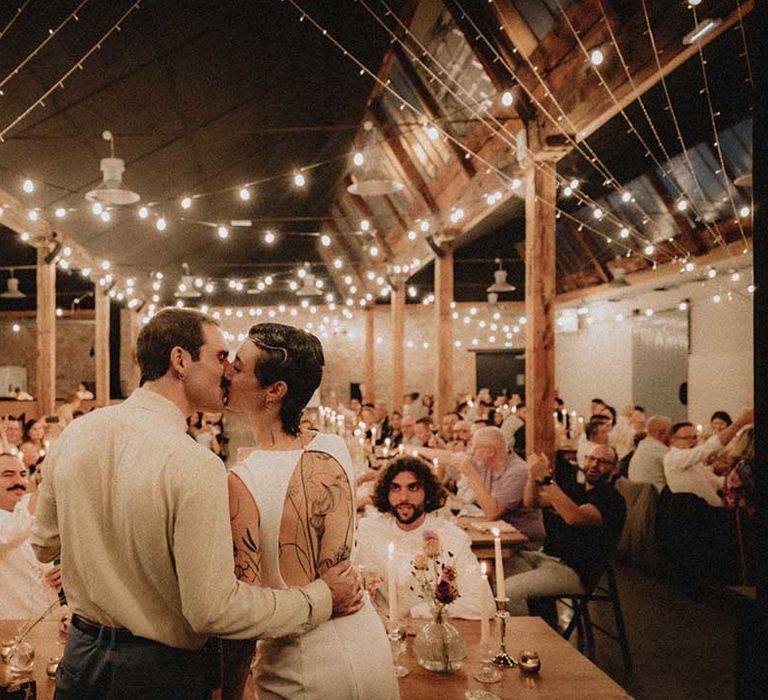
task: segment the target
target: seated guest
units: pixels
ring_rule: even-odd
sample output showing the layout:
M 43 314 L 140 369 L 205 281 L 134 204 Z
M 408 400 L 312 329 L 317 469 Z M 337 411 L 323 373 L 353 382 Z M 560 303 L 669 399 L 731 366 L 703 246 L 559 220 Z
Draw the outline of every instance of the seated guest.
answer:
M 30 420 L 25 423 L 23 434 L 24 441 L 20 447 L 20 452 L 22 456 L 25 466 L 28 470 L 37 463 L 41 456 L 45 456 L 45 425 L 43 421 L 37 420 Z
M 447 448 L 451 451 L 458 452 L 462 452 L 466 450 L 472 435 L 472 425 L 467 421 L 462 419 L 456 422 L 453 427 L 452 434 L 452 440 L 448 443 Z
M 390 431 L 389 435 L 391 447 L 397 447 L 402 441 L 403 436 L 402 431 L 402 414 L 398 411 L 393 411 L 389 417 Z
M 467 479 L 475 496 L 476 501 L 488 519 L 493 520 L 501 519 L 513 525 L 530 539 L 525 547 L 538 548 L 544 539 L 545 533 L 541 512 L 535 509 L 523 507 L 523 495 L 528 472 L 526 463 L 517 454 L 508 451 L 505 439 L 499 428 L 490 426 L 478 429 L 472 437 L 470 455 L 457 455 L 453 461 L 454 465 Z
M 453 427 L 461 418 L 457 412 L 447 412 L 442 418 L 440 428 L 438 432 L 438 437 L 446 444 L 450 443 L 453 439 Z
M 386 405 L 380 402 L 375 404 L 374 408 L 375 424 L 377 431 L 377 444 L 383 443 L 383 442 L 387 437 L 391 437 L 392 430 L 389 419 L 389 413 Z
M 634 438 L 638 433 L 646 433 L 645 424 L 645 414 L 643 408 L 639 406 L 627 405 L 616 418 L 616 422 L 609 434 L 609 444 L 615 448 L 621 461 L 629 454 L 634 450 L 636 446 Z
M 603 412 L 607 405 L 605 401 L 600 398 L 591 398 L 590 412 L 591 416 L 599 415 L 603 415 L 602 411 Z
M 668 487 L 672 493 L 691 493 L 705 500 L 710 506 L 720 507 L 724 506 L 722 496 L 725 472 L 721 468 L 713 469 L 712 461 L 722 450 L 741 428 L 753 422 L 754 418 L 754 409 L 747 409 L 732 424 L 709 438 L 701 444 L 697 446 L 698 436 L 695 426 L 689 422 L 680 422 L 672 426 L 670 451 L 663 457 L 664 473 Z
M 602 415 L 594 415 L 587 423 L 585 427 L 584 433 L 580 436 L 577 447 L 577 464 L 582 471 L 584 470 L 587 456 L 596 445 L 601 444 L 603 445 L 608 444 L 611 426 L 608 418 Z
M 417 420 L 414 425 L 414 433 L 419 442 L 419 446 L 430 446 L 434 447 L 438 445 L 430 444 L 433 438 L 432 425 L 431 421 L 428 417 L 424 417 Z
M 426 536 L 436 535 L 440 546 L 440 563 L 455 565 L 457 574 L 456 584 L 461 597 L 446 607 L 449 616 L 470 619 L 480 619 L 480 567 L 472 550 L 470 537 L 459 526 L 433 513 L 444 504 L 445 494 L 427 465 L 417 458 L 403 457 L 394 461 L 384 470 L 376 484 L 373 501 L 380 514 L 362 518 L 358 524 L 355 563 L 365 568 L 364 577 L 381 577 L 384 581 L 377 593 L 386 605 L 388 592 L 387 580 L 388 546 L 390 542 L 394 543 L 399 613 L 402 617 L 428 617 L 432 614 L 429 603 L 422 600 L 414 589 L 413 562 L 419 560 Z M 486 594 L 491 605 L 491 590 L 487 587 Z
M 581 594 L 593 586 L 607 565 L 621 534 L 626 515 L 626 505 L 623 498 L 613 487 L 617 473 L 617 456 L 614 449 L 607 445 L 595 445 L 586 459 L 586 484 L 574 484 L 563 489 L 552 480 L 552 470 L 545 455 L 530 456 L 524 501 L 525 507 L 550 508 L 547 520 L 547 535 L 542 551 L 525 551 L 509 562 L 507 572 L 512 574 L 505 582 L 509 613 L 520 616 L 529 614 L 529 601 L 539 598 Z
M 403 415 L 401 422 L 401 428 L 402 438 L 400 443 L 406 447 L 417 447 L 423 444 L 417 435 L 415 430 L 416 420 L 412 415 Z
M 713 412 L 708 429 L 704 431 L 703 437 L 709 437 L 720 432 L 731 425 L 733 421 L 731 417 L 727 412 L 720 410 Z
M 562 398 L 556 396 L 555 401 L 555 416 L 558 423 L 563 426 L 566 436 L 570 438 L 571 432 L 570 415 L 566 409 Z
M 73 391 L 67 398 L 64 404 L 61 405 L 56 411 L 56 416 L 58 416 L 62 428 L 65 427 L 74 420 L 74 412 L 80 409 L 81 400 L 77 393 Z
M 76 393 L 81 400 L 93 400 L 94 396 L 93 392 L 88 389 L 85 384 L 81 382 L 78 386 Z
M 629 463 L 628 478 L 632 481 L 653 484 L 659 494 L 667 483 L 664 474 L 663 460 L 669 449 L 671 437 L 672 421 L 667 416 L 657 415 L 651 417 L 647 422 L 647 435 L 638 445 Z
M 527 415 L 527 410 L 525 404 L 519 403 L 516 407 L 516 414 L 519 420 L 523 423 L 518 426 L 513 435 L 513 448 L 516 453 L 524 460 L 526 456 L 526 428 L 525 424 Z
M 61 587 L 61 572 L 59 567 L 50 568 L 44 575 L 32 549 L 29 539 L 33 521 L 33 513 L 36 495 L 32 496 L 27 495 L 27 472 L 19 456 L 3 451 L 0 455 L 0 582 L 0 610 L 6 619 L 29 619 L 42 615 L 56 598 L 55 591 Z M 7 450 L 7 445 L 0 449 Z
M 11 415 L 8 415 L 3 417 L 0 423 L 0 430 L 8 447 L 15 449 L 19 449 L 23 441 L 23 434 L 21 420 Z
M 516 408 L 508 414 L 502 423 L 501 429 L 510 450 L 515 449 L 516 434 L 520 427 L 524 427 L 524 419 L 517 414 L 517 408 Z M 518 401 L 518 404 L 514 404 L 515 407 L 520 404 Z

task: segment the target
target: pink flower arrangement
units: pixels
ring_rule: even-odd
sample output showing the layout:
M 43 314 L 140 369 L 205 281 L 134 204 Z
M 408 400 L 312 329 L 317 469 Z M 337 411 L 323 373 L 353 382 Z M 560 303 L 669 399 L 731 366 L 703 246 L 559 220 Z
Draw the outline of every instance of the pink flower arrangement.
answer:
M 423 535 L 422 552 L 415 556 L 412 562 L 413 569 L 412 573 L 416 579 L 419 597 L 431 603 L 436 617 L 442 616 L 443 608 L 456 600 L 460 594 L 456 585 L 457 571 L 453 564 L 439 561 L 442 554 L 442 545 L 439 537 L 433 530 L 426 530 Z M 452 556 L 448 551 L 448 558 Z

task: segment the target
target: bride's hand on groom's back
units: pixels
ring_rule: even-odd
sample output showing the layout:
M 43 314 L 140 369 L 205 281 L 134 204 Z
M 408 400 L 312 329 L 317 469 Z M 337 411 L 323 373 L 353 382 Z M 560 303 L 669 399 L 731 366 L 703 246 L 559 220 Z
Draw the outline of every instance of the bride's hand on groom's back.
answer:
M 326 570 L 320 577 L 330 588 L 333 601 L 333 616 L 337 617 L 351 614 L 361 609 L 363 605 L 364 594 L 359 575 L 356 568 L 352 566 L 349 559 L 342 561 Z

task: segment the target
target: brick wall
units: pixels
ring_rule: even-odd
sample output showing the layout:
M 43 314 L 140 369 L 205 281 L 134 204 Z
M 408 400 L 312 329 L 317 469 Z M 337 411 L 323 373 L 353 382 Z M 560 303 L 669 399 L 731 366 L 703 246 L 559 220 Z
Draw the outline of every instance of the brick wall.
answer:
M 80 381 L 94 381 L 94 359 L 90 354 L 94 340 L 94 320 L 58 319 L 56 325 L 56 397 L 62 398 L 75 389 Z M 33 318 L 14 320 L 0 320 L 0 365 L 19 365 L 27 368 L 27 380 L 29 394 L 36 395 L 37 378 L 36 373 L 36 324 Z M 15 322 L 21 327 L 18 333 L 11 329 Z

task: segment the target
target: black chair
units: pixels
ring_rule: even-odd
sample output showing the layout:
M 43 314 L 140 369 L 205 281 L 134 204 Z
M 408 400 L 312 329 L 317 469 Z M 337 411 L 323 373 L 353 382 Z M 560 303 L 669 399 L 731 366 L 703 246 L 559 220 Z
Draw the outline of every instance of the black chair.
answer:
M 566 640 L 570 638 L 574 630 L 578 630 L 577 648 L 583 653 L 585 644 L 588 658 L 594 660 L 594 630 L 596 629 L 617 642 L 621 648 L 625 671 L 628 675 L 634 669 L 625 626 L 615 574 L 609 563 L 604 575 L 607 580 L 607 587 L 601 586 L 599 581 L 586 593 L 579 596 L 574 596 L 559 598 L 562 603 L 573 610 L 573 616 L 569 624 L 561 634 Z M 601 602 L 610 602 L 613 609 L 615 625 L 615 632 L 611 631 L 592 621 L 589 611 L 589 604 Z

